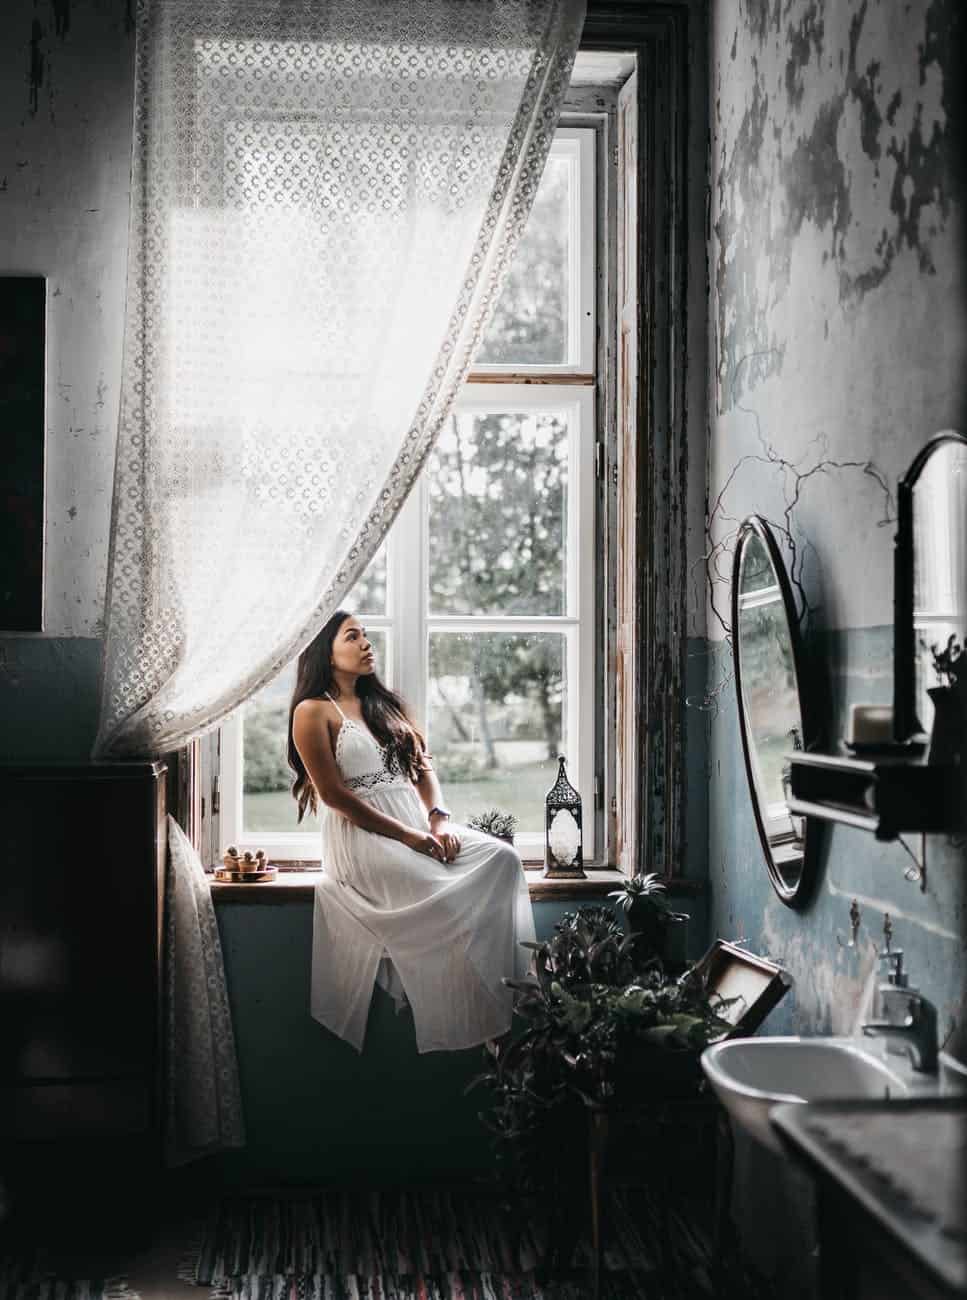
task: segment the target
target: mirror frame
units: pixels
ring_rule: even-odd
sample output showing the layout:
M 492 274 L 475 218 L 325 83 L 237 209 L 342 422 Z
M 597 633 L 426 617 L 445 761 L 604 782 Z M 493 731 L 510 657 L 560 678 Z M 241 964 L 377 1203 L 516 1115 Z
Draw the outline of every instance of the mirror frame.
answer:
M 782 902 L 793 908 L 802 908 L 810 898 L 816 883 L 817 867 L 817 827 L 813 818 L 804 818 L 801 874 L 797 884 L 791 887 L 783 878 L 774 861 L 771 844 L 763 819 L 756 787 L 742 687 L 741 657 L 739 637 L 739 583 L 746 542 L 752 536 L 757 537 L 766 549 L 775 572 L 789 630 L 802 726 L 803 751 L 814 749 L 817 741 L 814 711 L 805 686 L 803 641 L 791 587 L 783 558 L 767 520 L 758 514 L 751 514 L 744 519 L 738 531 L 733 558 L 731 603 L 733 660 L 736 699 L 747 779 L 757 828 L 771 884 Z
M 930 438 L 917 454 L 897 488 L 897 526 L 894 555 L 894 741 L 902 744 L 921 734 L 916 708 L 914 608 L 913 493 L 920 476 L 929 460 L 941 447 L 951 443 L 967 446 L 967 438 L 957 430 L 947 429 Z

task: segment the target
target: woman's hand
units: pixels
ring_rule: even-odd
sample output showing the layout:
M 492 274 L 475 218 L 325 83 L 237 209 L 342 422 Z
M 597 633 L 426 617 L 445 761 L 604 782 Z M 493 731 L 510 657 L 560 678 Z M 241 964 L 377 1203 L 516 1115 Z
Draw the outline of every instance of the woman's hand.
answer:
M 439 861 L 449 861 L 441 838 L 429 832 L 413 830 L 404 837 L 403 841 L 408 847 L 433 858 Z
M 452 862 L 456 857 L 460 849 L 460 841 L 455 835 L 447 831 L 442 831 L 438 830 L 434 827 L 433 832 L 444 848 L 445 860 L 448 863 Z

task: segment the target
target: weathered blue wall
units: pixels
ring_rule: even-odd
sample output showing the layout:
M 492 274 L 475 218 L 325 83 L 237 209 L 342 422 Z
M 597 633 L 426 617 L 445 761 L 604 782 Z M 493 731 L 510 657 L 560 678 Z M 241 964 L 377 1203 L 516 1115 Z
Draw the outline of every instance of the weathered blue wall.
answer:
M 870 0 L 759 2 L 715 4 L 711 40 L 710 438 L 708 472 L 712 538 L 722 549 L 722 580 L 713 583 L 716 607 L 728 617 L 728 551 L 736 523 L 752 510 L 791 524 L 803 592 L 812 608 L 809 658 L 826 693 L 821 715 L 830 747 L 842 733 L 849 703 L 892 700 L 893 495 L 897 481 L 923 443 L 939 428 L 967 426 L 967 337 L 963 160 L 967 157 L 963 89 L 965 10 L 958 0 Z M 712 929 L 746 938 L 750 947 L 781 959 L 796 978 L 796 989 L 769 1021 L 769 1029 L 813 1033 L 851 1030 L 886 910 L 894 919 L 896 944 L 906 950 L 912 978 L 937 1002 L 943 1038 L 964 1025 L 967 927 L 967 857 L 962 843 L 930 836 L 927 893 L 903 878 L 910 861 L 900 845 L 881 845 L 864 833 L 839 827 L 825 837 L 816 899 L 800 914 L 782 905 L 769 885 L 752 817 L 721 626 L 710 613 L 710 684 L 724 684 L 707 719 L 709 767 L 709 868 Z M 863 911 L 858 947 L 841 948 L 853 896 Z

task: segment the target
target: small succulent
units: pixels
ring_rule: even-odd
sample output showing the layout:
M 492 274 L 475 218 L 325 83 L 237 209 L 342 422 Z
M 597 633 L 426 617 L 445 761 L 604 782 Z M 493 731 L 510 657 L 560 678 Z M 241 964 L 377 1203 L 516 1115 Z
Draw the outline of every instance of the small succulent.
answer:
M 961 685 L 967 682 L 967 647 L 958 642 L 955 634 L 951 634 L 943 648 L 939 648 L 937 643 L 932 643 L 928 646 L 922 639 L 920 643 L 922 648 L 930 652 L 933 662 L 933 666 L 939 680 L 946 685 Z
M 508 839 L 512 837 L 518 825 L 518 817 L 512 813 L 505 812 L 495 807 L 470 817 L 467 822 L 468 827 L 498 838 Z
M 668 919 L 675 919 L 683 915 L 673 911 L 668 902 L 665 883 L 657 871 L 644 874 L 636 874 L 628 878 L 620 889 L 610 892 L 608 896 L 616 899 L 626 913 L 630 912 L 638 903 L 643 902 L 656 911 L 667 915 Z
M 266 856 L 264 850 L 258 849 L 255 851 L 246 850 L 242 853 L 235 845 L 229 845 L 223 856 L 223 860 L 230 860 L 238 862 L 253 863 L 264 863 Z

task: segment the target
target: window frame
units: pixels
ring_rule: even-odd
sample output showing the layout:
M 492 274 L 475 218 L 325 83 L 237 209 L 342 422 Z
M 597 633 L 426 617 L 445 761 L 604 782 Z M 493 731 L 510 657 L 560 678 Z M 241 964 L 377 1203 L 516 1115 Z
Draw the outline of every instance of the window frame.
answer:
M 524 410 L 556 410 L 568 412 L 569 456 L 565 613 L 558 616 L 482 615 L 432 615 L 423 596 L 428 591 L 427 484 L 422 475 L 393 528 L 403 525 L 396 542 L 400 565 L 415 588 L 406 594 L 413 612 L 405 623 L 397 623 L 400 654 L 394 665 L 396 678 L 421 728 L 426 726 L 427 710 L 426 690 L 429 636 L 433 631 L 502 632 L 560 631 L 565 637 L 566 682 L 593 681 L 595 658 L 594 546 L 581 545 L 582 538 L 596 535 L 594 448 L 596 440 L 594 390 L 589 386 L 508 384 L 497 387 L 477 383 L 465 385 L 457 401 L 457 411 L 512 413 Z M 573 691 L 569 685 L 562 742 L 568 755 L 579 755 L 570 765 L 571 777 L 590 808 L 594 783 L 594 691 Z M 514 841 L 526 864 L 543 866 L 543 832 L 518 832 Z M 584 818 L 584 855 L 590 861 L 596 856 L 593 818 Z M 423 648 L 418 667 L 418 650 L 407 656 L 402 647 L 413 645 Z
M 597 252 L 595 128 L 558 125 L 549 152 L 549 158 L 563 158 L 568 161 L 572 184 L 576 179 L 577 201 L 571 208 L 569 229 L 568 294 L 568 359 L 560 364 L 512 364 L 475 363 L 467 383 L 494 381 L 506 382 L 519 375 L 546 377 L 549 382 L 560 376 L 593 376 L 595 372 L 596 334 L 596 316 L 595 287 Z
M 569 771 L 584 800 L 584 857 L 589 866 L 607 858 L 609 837 L 599 835 L 596 815 L 603 781 L 596 769 L 600 738 L 595 734 L 605 708 L 596 706 L 600 679 L 598 656 L 603 631 L 596 593 L 596 568 L 602 541 L 602 524 L 597 507 L 603 420 L 598 390 L 597 283 L 605 270 L 598 230 L 600 127 L 562 124 L 556 130 L 550 154 L 567 158 L 577 182 L 577 201 L 572 205 L 569 250 L 569 356 L 561 365 L 475 365 L 457 399 L 457 409 L 560 409 L 569 411 L 569 465 L 577 475 L 568 479 L 568 588 L 563 616 L 448 616 L 428 614 L 426 482 L 421 475 L 387 537 L 387 606 L 384 614 L 363 613 L 367 629 L 384 631 L 388 640 L 383 679 L 404 695 L 418 725 L 426 726 L 429 633 L 435 630 L 487 632 L 561 630 L 566 638 L 566 682 L 585 682 L 591 689 L 569 686 L 564 723 L 565 753 L 578 756 Z M 222 724 L 214 812 L 218 817 L 220 840 L 240 849 L 262 847 L 271 861 L 309 866 L 318 860 L 319 831 L 244 832 L 243 715 L 241 708 Z M 515 840 L 527 867 L 543 866 L 543 833 L 523 832 Z

